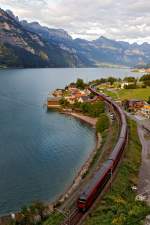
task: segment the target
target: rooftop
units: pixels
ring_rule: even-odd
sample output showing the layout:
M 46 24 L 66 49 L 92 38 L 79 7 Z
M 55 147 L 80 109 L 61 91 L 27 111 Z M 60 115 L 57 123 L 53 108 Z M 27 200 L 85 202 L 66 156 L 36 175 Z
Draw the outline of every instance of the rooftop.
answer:
M 62 98 L 60 97 L 54 97 L 48 96 L 47 99 L 47 101 L 58 101 Z

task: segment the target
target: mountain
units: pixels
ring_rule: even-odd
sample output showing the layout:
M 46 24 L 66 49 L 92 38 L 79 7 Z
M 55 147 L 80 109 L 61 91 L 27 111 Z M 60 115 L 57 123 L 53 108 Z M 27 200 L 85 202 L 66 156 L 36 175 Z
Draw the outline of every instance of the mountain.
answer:
M 52 40 L 57 41 L 66 40 L 64 39 L 72 40 L 72 37 L 70 36 L 69 35 L 65 30 L 61 29 L 51 29 L 44 26 L 42 26 L 37 22 L 33 22 L 29 23 L 25 20 L 21 21 L 20 22 L 25 29 L 29 31 L 37 33 L 45 39 L 49 40 L 50 41 Z
M 142 45 L 134 44 L 130 44 L 126 42 L 120 41 L 111 40 L 102 36 L 96 40 L 92 41 L 88 41 L 79 39 L 74 40 L 78 49 L 78 53 L 83 56 L 88 58 L 93 65 L 98 66 L 111 64 L 112 65 L 119 65 L 130 66 L 130 67 L 141 64 L 145 64 L 149 62 L 150 62 L 150 53 L 149 48 L 150 50 L 150 45 L 148 44 L 149 45 L 145 47 Z
M 41 38 L 41 36 L 36 33 L 29 31 L 23 27 L 18 18 L 15 17 L 10 11 L 5 12 L 4 10 L 0 9 L 0 63 L 1 67 L 74 67 L 78 65 L 78 60 L 73 52 L 64 50 L 59 44 L 49 42 Z
M 41 25 L 37 22 L 29 22 L 25 20 L 20 21 L 18 17 L 17 17 L 9 10 L 6 11 L 0 10 L 0 28 L 2 31 L 0 34 L 0 64 L 9 66 L 34 67 L 88 67 L 111 66 L 109 65 L 118 66 L 128 66 L 133 67 L 138 66 L 142 66 L 150 64 L 150 44 L 146 43 L 139 45 L 137 43 L 129 44 L 128 42 L 112 40 L 102 36 L 95 40 L 91 41 L 86 40 L 77 38 L 78 39 L 73 39 L 65 30 L 61 29 L 54 29 L 46 27 Z

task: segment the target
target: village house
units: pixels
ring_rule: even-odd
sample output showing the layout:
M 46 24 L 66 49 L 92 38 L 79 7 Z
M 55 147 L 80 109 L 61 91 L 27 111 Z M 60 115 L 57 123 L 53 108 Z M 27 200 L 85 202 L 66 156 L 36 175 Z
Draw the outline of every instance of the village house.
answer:
M 91 99 L 87 96 L 81 96 L 78 100 L 78 102 L 82 103 L 89 102 L 89 99 Z
M 59 108 L 60 106 L 60 102 L 59 102 L 61 99 L 61 97 L 54 97 L 48 96 L 47 101 L 47 108 Z
M 64 92 L 64 90 L 62 89 L 57 89 L 53 92 L 53 96 L 58 97 L 62 97 Z
M 70 104 L 74 104 L 77 99 L 75 96 L 68 96 L 64 97 Z
M 94 103 L 100 100 L 101 99 L 97 96 L 93 97 L 95 98 L 90 98 L 90 96 L 81 96 L 78 101 L 79 102 L 84 103 L 89 102 L 90 103 Z
M 89 95 L 90 95 L 91 92 L 87 89 L 83 89 L 85 90 L 80 90 L 80 93 L 86 96 Z
M 83 96 L 85 95 L 79 92 L 78 92 L 76 93 L 75 93 L 69 96 L 65 96 L 65 98 L 70 104 L 74 104 L 77 100 L 78 101 L 81 96 Z
M 149 119 L 150 119 L 150 105 L 149 104 L 145 104 L 141 109 L 141 114 L 145 117 Z
M 125 109 L 129 110 L 127 111 L 131 111 L 135 112 L 141 109 L 144 105 L 144 101 L 143 100 L 131 99 L 124 102 L 124 104 Z

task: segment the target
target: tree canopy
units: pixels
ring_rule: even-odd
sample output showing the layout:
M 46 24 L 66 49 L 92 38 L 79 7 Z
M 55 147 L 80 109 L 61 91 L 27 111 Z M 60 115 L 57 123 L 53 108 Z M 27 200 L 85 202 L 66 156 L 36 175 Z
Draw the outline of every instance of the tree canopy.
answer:
M 150 74 L 147 74 L 143 75 L 140 79 L 140 81 L 143 81 L 144 85 L 149 86 L 150 86 Z
M 108 116 L 104 113 L 102 114 L 101 114 L 96 124 L 96 131 L 101 133 L 102 132 L 107 129 L 108 129 L 109 125 L 109 121 Z
M 83 79 L 78 78 L 76 82 L 76 87 L 80 89 L 84 89 L 86 85 L 83 80 Z
M 136 78 L 131 76 L 127 76 L 129 77 L 125 77 L 124 80 L 124 81 L 131 82 L 135 82 L 136 80 Z
M 110 76 L 111 77 L 108 77 L 107 81 L 110 82 L 111 85 L 114 85 L 112 84 L 118 80 L 114 77 Z

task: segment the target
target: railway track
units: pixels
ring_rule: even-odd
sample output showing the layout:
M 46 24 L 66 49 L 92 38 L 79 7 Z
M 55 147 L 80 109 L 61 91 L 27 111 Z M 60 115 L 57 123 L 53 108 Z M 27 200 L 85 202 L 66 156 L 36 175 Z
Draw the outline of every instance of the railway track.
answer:
M 102 167 L 106 168 L 105 164 L 108 164 L 108 169 L 105 169 L 105 172 L 102 173 L 101 168 L 91 181 L 89 181 L 89 185 L 83 191 L 83 192 L 76 201 L 76 204 L 73 209 L 68 216 L 68 218 L 60 225 L 76 225 L 86 217 L 89 212 L 90 209 L 96 200 L 97 199 L 106 191 L 111 184 L 112 180 L 116 173 L 116 169 L 121 159 L 123 152 L 127 139 L 127 124 L 125 115 L 121 108 L 114 102 L 108 97 L 103 94 L 98 93 L 95 89 L 94 87 L 90 87 L 89 90 L 96 95 L 100 97 L 113 108 L 118 115 L 120 122 L 121 126 L 120 130 L 120 134 L 118 138 L 118 140 L 115 146 L 106 163 L 103 163 Z M 91 198 L 91 191 L 93 190 L 94 194 L 97 187 L 99 181 L 99 185 L 98 188 L 100 189 L 102 185 L 102 191 L 97 191 L 97 192 L 93 198 L 93 201 L 90 200 L 90 204 L 88 198 L 92 199 Z M 81 197 L 83 199 L 83 195 L 85 195 L 86 196 L 84 206 L 83 204 L 83 200 L 81 205 L 80 201 Z M 85 212 L 81 210 L 85 207 Z M 93 180 L 95 181 L 96 179 L 96 183 L 93 184 Z M 92 189 L 89 191 L 90 187 Z M 97 176 L 100 174 L 100 177 Z M 78 204 L 77 206 L 77 202 L 79 202 Z M 95 184 L 96 188 L 94 186 Z

